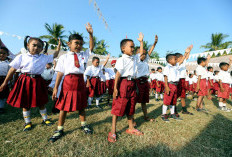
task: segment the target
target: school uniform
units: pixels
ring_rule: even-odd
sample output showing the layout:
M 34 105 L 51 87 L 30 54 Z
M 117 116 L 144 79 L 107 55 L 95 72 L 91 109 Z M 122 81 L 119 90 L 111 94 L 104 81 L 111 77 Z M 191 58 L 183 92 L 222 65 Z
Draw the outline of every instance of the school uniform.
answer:
M 93 64 L 92 66 L 88 66 L 84 74 L 87 76 L 91 77 L 89 78 L 90 80 L 89 94 L 88 96 L 92 98 L 94 97 L 94 95 L 98 97 L 101 95 L 101 85 L 100 74 L 104 67 L 102 66 L 104 65 L 100 65 L 97 67 L 96 68 Z
M 216 91 L 220 90 L 219 81 L 219 75 L 215 75 L 214 78 L 214 91 Z
M 178 62 L 177 65 L 178 66 L 179 66 L 178 70 L 178 74 L 179 80 L 177 88 L 178 89 L 177 93 L 177 97 L 186 98 L 186 81 L 185 83 L 186 75 L 186 60 L 184 60 L 184 61 L 180 66 Z
M 204 96 L 208 95 L 207 79 L 208 75 L 206 68 L 201 66 L 202 65 L 198 65 L 196 69 L 196 74 L 197 72 L 198 77 L 201 76 L 200 85 L 200 87 L 198 92 L 198 96 Z
M 156 90 L 156 73 L 151 73 L 150 76 L 151 84 L 151 88 L 155 90 Z
M 223 86 L 224 90 L 222 93 L 220 89 L 218 91 L 218 97 L 220 98 L 229 99 L 230 93 L 230 88 L 231 80 L 230 73 L 227 71 L 220 70 L 219 74 L 217 75 L 219 75 L 219 79 L 222 83 L 222 88 Z
M 195 75 L 193 75 L 193 87 L 195 93 L 196 91 L 197 85 L 198 77 Z
M 115 77 L 115 69 L 113 68 L 105 68 L 105 72 L 106 82 L 106 86 L 108 90 L 108 94 L 111 95 L 113 95 L 114 85 L 114 83 L 115 79 L 114 81 Z
M 54 74 L 54 70 L 52 68 L 48 69 L 46 67 L 45 69 L 41 75 L 44 80 L 45 80 L 46 84 L 47 87 L 51 82 Z
M 208 79 L 207 83 L 208 81 L 207 85 L 208 83 L 208 88 L 209 90 L 213 90 L 214 88 L 214 86 L 210 84 L 210 80 L 211 81 L 213 85 L 214 83 L 214 77 L 213 72 L 208 71 Z
M 136 61 L 136 57 L 132 56 L 129 56 L 125 54 L 123 54 L 117 61 L 115 67 L 117 70 L 121 75 L 121 77 L 118 83 L 118 95 L 116 99 L 113 99 L 112 108 L 111 114 L 118 116 L 124 116 L 125 114 L 130 116 L 134 114 L 135 113 L 136 97 L 136 85 L 135 78 L 136 74 L 135 71 Z
M 156 92 L 161 93 L 163 93 L 164 89 L 164 77 L 163 73 L 157 72 L 156 73 L 155 78 L 157 83 L 156 84 Z M 158 88 L 157 84 L 158 82 L 159 86 Z
M 105 94 L 106 92 L 106 78 L 104 74 L 102 72 L 100 76 L 101 84 L 101 95 Z
M 45 83 L 45 81 L 41 76 L 44 70 L 47 63 L 51 63 L 53 60 L 53 55 L 51 55 L 37 54 L 33 55 L 28 52 L 27 53 L 18 55 L 9 65 L 15 69 L 19 69 L 21 70 L 21 74 L 17 80 L 13 88 L 8 97 L 7 102 L 9 104 L 14 107 L 21 108 L 28 108 L 37 107 L 45 105 L 48 101 L 48 97 L 47 90 Z
M 3 83 L 6 77 L 10 67 L 9 65 L 9 61 L 7 60 L 3 60 L 5 61 L 0 61 L 0 85 Z M 6 99 L 8 97 L 9 93 L 9 87 L 8 84 L 2 92 L 0 92 L 0 99 Z
M 142 62 L 140 59 L 140 54 L 138 54 L 134 57 L 138 57 L 135 59 L 139 62 L 137 62 L 136 73 L 136 84 L 138 89 L 138 93 L 137 102 L 140 103 L 149 103 L 149 91 L 150 87 L 148 81 L 149 70 L 148 61 L 150 57 L 148 56 L 150 55 L 146 55 L 146 57 Z
M 61 91 L 58 99 L 56 104 L 56 108 L 62 111 L 66 111 L 71 112 L 78 110 L 82 110 L 86 108 L 87 107 L 87 103 L 86 86 L 84 81 L 84 77 L 83 75 L 85 70 L 84 63 L 84 59 L 87 55 L 88 51 L 82 51 L 79 53 L 68 51 L 67 53 L 61 56 L 60 57 L 57 63 L 55 70 L 56 72 L 60 72 L 64 74 L 64 78 Z
M 188 79 L 189 81 L 189 91 L 194 92 L 195 92 L 194 85 L 193 87 L 194 83 L 194 78 L 193 77 Z
M 168 63 L 166 67 L 164 68 L 163 75 L 166 76 L 167 76 L 168 80 L 168 87 L 170 88 L 170 92 L 169 94 L 165 94 L 167 93 L 165 92 L 163 101 L 164 105 L 176 105 L 177 101 L 177 87 L 179 80 L 178 71 L 178 67 L 176 66 L 174 66 Z
M 186 76 L 185 83 L 186 91 L 189 91 L 189 86 L 190 88 L 189 81 L 189 76 Z

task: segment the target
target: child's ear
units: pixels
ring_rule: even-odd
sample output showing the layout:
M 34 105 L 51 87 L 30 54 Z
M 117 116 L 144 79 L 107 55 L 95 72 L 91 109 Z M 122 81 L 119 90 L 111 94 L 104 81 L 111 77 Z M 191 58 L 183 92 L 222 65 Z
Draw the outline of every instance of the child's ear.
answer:
M 29 43 L 27 43 L 27 48 L 29 51 Z
M 71 42 L 66 42 L 69 48 L 71 46 Z

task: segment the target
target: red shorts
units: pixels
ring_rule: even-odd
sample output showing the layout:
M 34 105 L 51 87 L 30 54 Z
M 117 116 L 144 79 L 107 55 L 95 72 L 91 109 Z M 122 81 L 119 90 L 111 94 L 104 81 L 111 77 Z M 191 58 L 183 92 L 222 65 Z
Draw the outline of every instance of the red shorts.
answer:
M 136 78 L 136 82 L 138 89 L 138 93 L 137 102 L 140 103 L 149 103 L 149 88 L 150 88 L 149 84 L 147 80 L 147 77 L 141 77 L 137 79 Z
M 156 92 L 161 93 L 163 93 L 164 89 L 164 82 L 162 81 L 155 81 L 158 82 L 159 86 L 159 88 L 156 84 Z
M 104 94 L 105 94 L 106 90 L 106 82 L 101 81 L 101 95 Z
M 220 90 L 219 84 L 220 83 L 216 82 L 214 84 L 214 90 L 216 91 Z
M 136 83 L 133 81 L 129 81 L 125 79 L 122 79 L 119 83 L 118 94 L 117 98 L 113 100 L 111 113 L 114 115 L 119 116 L 130 115 L 128 116 L 134 115 L 135 111 L 136 99 Z
M 195 85 L 191 84 L 189 87 L 189 91 L 194 92 L 195 92 L 195 90 L 193 86 Z
M 208 93 L 207 80 L 205 79 L 201 79 L 200 82 L 200 88 L 198 92 L 198 96 L 204 96 L 208 95 Z
M 0 92 L 0 99 L 7 99 L 9 94 L 9 89 L 8 84 L 2 92 Z M 0 76 L 0 86 L 1 86 L 5 79 L 5 76 Z
M 212 90 L 213 88 L 214 90 L 214 86 L 210 86 L 212 85 L 210 83 L 208 79 L 207 83 L 208 81 L 208 89 Z M 214 85 L 214 80 L 212 79 L 211 80 L 211 81 Z
M 185 81 L 185 86 L 187 91 L 189 91 L 189 81 Z
M 154 89 L 156 89 L 156 80 L 152 80 L 151 84 L 151 88 Z
M 66 111 L 71 112 L 85 109 L 87 106 L 87 99 L 86 90 L 86 86 L 84 82 L 83 74 L 69 74 L 64 77 L 64 80 L 62 86 L 61 92 L 56 104 L 56 108 L 62 111 Z
M 229 99 L 230 91 L 230 85 L 225 83 L 222 83 L 223 89 L 224 87 L 224 92 L 221 92 L 220 88 L 218 91 L 218 97 L 220 98 Z
M 164 97 L 163 101 L 164 105 L 176 105 L 177 101 L 177 85 L 171 84 L 169 83 L 168 85 L 170 89 L 170 92 L 168 96 L 168 93 L 167 95 L 165 91 L 164 96 Z
M 48 98 L 47 89 L 45 84 L 45 80 L 42 77 L 32 78 L 23 74 L 21 74 L 17 80 L 13 88 L 8 97 L 7 102 L 9 104 L 14 107 L 21 108 L 28 108 L 39 107 L 44 105 L 48 102 Z
M 178 99 L 179 97 L 184 98 L 186 98 L 186 88 L 185 79 L 183 78 L 182 77 L 179 81 L 178 85 L 177 86 L 177 95 Z
M 91 84 L 89 88 L 89 97 L 94 97 L 94 95 L 98 97 L 101 95 L 101 83 L 100 78 L 98 78 L 92 77 L 90 80 L 90 84 Z
M 108 89 L 108 93 L 109 95 L 113 95 L 114 85 L 114 79 L 109 79 L 111 80 L 107 80 L 106 83 L 106 88 Z

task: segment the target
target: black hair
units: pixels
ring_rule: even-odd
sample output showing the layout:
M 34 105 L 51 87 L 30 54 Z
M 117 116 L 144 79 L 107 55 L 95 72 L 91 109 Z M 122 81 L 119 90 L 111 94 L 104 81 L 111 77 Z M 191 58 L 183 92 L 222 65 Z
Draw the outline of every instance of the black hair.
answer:
M 196 72 L 196 70 L 194 70 L 194 75 Z
M 151 71 L 155 71 L 154 67 L 153 69 L 152 67 Z
M 94 60 L 99 60 L 100 61 L 99 57 L 94 56 L 92 59 L 92 62 L 96 61 Z
M 230 71 L 230 75 L 232 76 L 232 71 Z
M 162 67 L 158 67 L 157 70 L 158 72 L 158 70 L 162 70 Z
M 197 59 L 197 63 L 200 64 L 201 64 L 201 63 L 206 61 L 206 58 L 202 57 L 198 57 Z
M 189 74 L 189 78 L 190 77 L 194 74 Z
M 51 66 L 54 64 L 50 63 L 46 63 Z
M 120 47 L 123 54 L 122 47 L 124 47 L 127 43 L 127 42 L 131 41 L 132 42 L 134 41 L 131 39 L 123 39 L 120 43 Z
M 83 41 L 83 37 L 81 35 L 77 34 L 71 34 L 69 37 L 69 42 L 73 40 L 79 40 Z
M 211 68 L 212 69 L 214 68 L 212 66 L 208 66 L 207 69 L 208 72 Z
M 214 73 L 215 76 L 216 74 L 217 73 L 220 71 L 216 70 L 215 70 Z
M 27 36 L 24 38 L 24 47 L 27 51 L 29 49 L 27 47 L 28 43 L 29 43 L 33 40 L 39 41 L 41 43 L 44 50 L 44 53 L 47 53 L 48 48 L 49 44 L 45 41 L 43 41 L 39 38 Z M 28 39 L 29 37 L 29 41 Z
M 9 54 L 9 50 L 5 47 L 0 47 L 0 49 L 1 49 L 7 52 L 7 57 Z
M 166 61 L 169 62 L 169 60 L 173 58 L 174 56 L 175 58 L 175 54 L 167 54 L 166 57 Z
M 220 69 L 221 68 L 224 66 L 229 65 L 229 64 L 225 62 L 221 62 L 219 65 Z
M 184 56 L 180 53 L 175 53 L 174 55 L 178 58 Z

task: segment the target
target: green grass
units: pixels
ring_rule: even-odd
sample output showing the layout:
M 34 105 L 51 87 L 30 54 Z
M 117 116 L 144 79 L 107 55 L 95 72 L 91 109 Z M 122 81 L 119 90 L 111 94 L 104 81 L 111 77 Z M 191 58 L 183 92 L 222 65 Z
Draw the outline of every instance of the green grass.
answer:
M 205 100 L 206 107 L 209 111 L 208 113 L 204 112 L 199 113 L 195 111 L 195 105 L 196 101 L 187 100 L 188 110 L 194 113 L 194 116 L 180 114 L 184 121 L 178 121 L 172 120 L 168 123 L 163 122 L 160 117 L 162 108 L 162 102 L 155 102 L 154 97 L 151 97 L 150 103 L 147 104 L 149 116 L 155 118 L 157 122 L 144 122 L 140 104 L 137 104 L 135 118 L 139 129 L 146 134 L 140 137 L 128 135 L 125 132 L 128 126 L 126 117 L 120 118 L 117 125 L 118 135 L 118 141 L 113 144 L 107 142 L 107 135 L 111 128 L 111 107 L 105 106 L 103 110 L 97 108 L 87 109 L 87 120 L 94 130 L 94 135 L 85 135 L 80 129 L 80 123 L 77 112 L 67 114 L 65 126 L 65 136 L 61 139 L 54 143 L 49 143 L 48 140 L 52 135 L 57 126 L 58 115 L 50 115 L 55 124 L 49 127 L 41 125 L 41 117 L 38 109 L 32 109 L 32 116 L 33 130 L 26 132 L 22 131 L 24 122 L 21 109 L 13 108 L 6 104 L 6 113 L 0 116 L 0 156 L 89 156 L 147 156 L 187 156 L 232 156 L 232 112 L 228 113 L 222 112 L 217 109 L 217 100 Z M 52 103 L 51 100 L 47 106 L 49 114 L 51 111 Z M 231 101 L 228 101 L 228 107 L 231 107 Z M 180 108 L 180 103 L 178 107 Z

